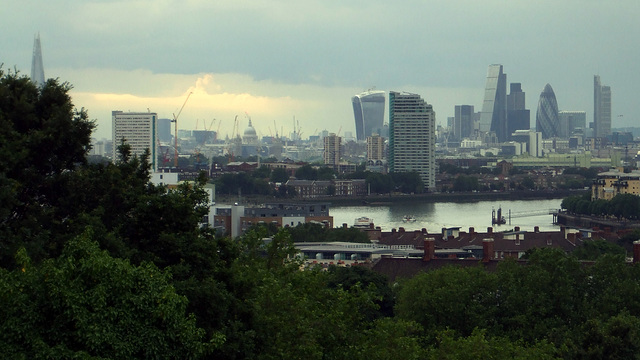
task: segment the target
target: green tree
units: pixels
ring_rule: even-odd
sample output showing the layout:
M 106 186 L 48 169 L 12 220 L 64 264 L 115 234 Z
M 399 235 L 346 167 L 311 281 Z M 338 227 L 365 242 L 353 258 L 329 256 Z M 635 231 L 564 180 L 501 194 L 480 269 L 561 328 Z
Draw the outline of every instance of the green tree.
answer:
M 67 243 L 60 258 L 47 260 L 39 264 L 32 264 L 24 251 L 19 252 L 20 270 L 0 270 L 0 312 L 3 320 L 0 324 L 0 349 L 5 357 L 16 358 L 197 358 L 212 346 L 220 345 L 224 339 L 219 335 L 209 346 L 203 340 L 204 332 L 196 327 L 194 317 L 185 315 L 186 298 L 177 294 L 170 284 L 169 276 L 150 264 L 134 266 L 127 261 L 112 258 L 104 251 L 100 250 L 88 232 Z
M 277 182 L 281 183 L 285 183 L 289 179 L 289 175 L 287 172 L 284 168 L 274 168 L 271 174 L 270 181 L 275 183 Z
M 295 176 L 297 179 L 304 180 L 318 180 L 318 172 L 315 168 L 308 164 L 306 164 L 295 170 Z
M 572 252 L 572 255 L 576 257 L 581 260 L 590 260 L 595 261 L 601 256 L 605 254 L 615 255 L 624 257 L 626 254 L 626 250 L 622 247 L 618 245 L 605 240 L 590 240 L 583 242 L 583 244 Z
M 51 228 L 62 226 L 65 216 L 57 212 L 58 205 L 69 193 L 77 191 L 69 186 L 70 174 L 80 165 L 86 163 L 86 155 L 90 145 L 90 135 L 96 124 L 88 119 L 87 111 L 74 109 L 69 93 L 71 85 L 51 79 L 40 89 L 28 78 L 15 73 L 5 73 L 0 67 L 0 240 L 0 265 L 7 266 L 13 263 L 12 255 L 23 245 L 36 261 L 61 250 L 59 246 L 51 248 Z

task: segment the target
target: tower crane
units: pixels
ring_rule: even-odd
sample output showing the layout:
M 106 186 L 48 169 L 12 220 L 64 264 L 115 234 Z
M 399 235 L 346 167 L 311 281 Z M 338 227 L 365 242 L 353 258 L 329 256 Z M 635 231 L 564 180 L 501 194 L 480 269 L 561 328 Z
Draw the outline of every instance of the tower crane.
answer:
M 174 112 L 173 116 L 173 120 L 170 121 L 174 123 L 175 123 L 175 139 L 174 137 L 175 142 L 174 146 L 175 150 L 174 155 L 174 167 L 178 168 L 178 144 L 177 146 L 178 133 L 177 122 L 180 115 L 189 98 L 193 92 L 189 92 L 184 102 L 177 115 Z

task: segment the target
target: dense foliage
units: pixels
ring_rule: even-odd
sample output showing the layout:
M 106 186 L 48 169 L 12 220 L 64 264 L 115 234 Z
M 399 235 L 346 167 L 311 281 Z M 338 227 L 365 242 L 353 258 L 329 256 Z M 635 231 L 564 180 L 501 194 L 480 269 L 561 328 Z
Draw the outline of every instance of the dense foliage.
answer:
M 528 266 L 505 260 L 494 273 L 480 267 L 468 268 L 447 267 L 390 285 L 385 278 L 364 267 L 338 268 L 304 268 L 296 256 L 292 241 L 329 240 L 367 241 L 354 229 L 330 229 L 309 225 L 268 233 L 269 228 L 255 228 L 239 238 L 216 237 L 209 228 L 199 226 L 207 205 L 203 179 L 171 189 L 150 184 L 148 154 L 133 157 L 127 144 L 120 145 L 121 160 L 116 163 L 85 163 L 92 123 L 84 111 L 74 111 L 68 94 L 69 86 L 52 80 L 39 89 L 26 78 L 0 72 L 0 162 L 0 351 L 6 358 L 97 359 L 145 358 L 276 359 L 462 359 L 635 358 L 640 352 L 640 267 L 626 264 L 621 256 L 602 256 L 590 267 L 558 251 L 532 251 Z
M 564 198 L 561 204 L 561 207 L 572 213 L 585 215 L 606 216 L 614 216 L 620 219 L 628 219 L 637 220 L 640 216 L 640 197 L 632 194 L 619 194 L 609 201 L 601 199 L 595 200 L 591 200 L 591 194 L 588 193 L 581 196 L 577 195 Z

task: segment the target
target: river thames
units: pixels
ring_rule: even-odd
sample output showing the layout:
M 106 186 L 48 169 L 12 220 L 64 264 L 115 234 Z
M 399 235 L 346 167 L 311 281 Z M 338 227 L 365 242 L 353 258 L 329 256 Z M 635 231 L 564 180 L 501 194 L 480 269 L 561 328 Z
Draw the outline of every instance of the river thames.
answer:
M 334 219 L 334 226 L 338 227 L 345 223 L 349 226 L 353 225 L 356 218 L 363 217 L 371 218 L 376 227 L 380 226 L 383 231 L 389 231 L 393 228 L 403 227 L 409 231 L 425 228 L 430 232 L 439 232 L 444 227 L 460 227 L 467 232 L 469 227 L 474 227 L 478 231 L 485 231 L 487 227 L 493 226 L 496 231 L 510 230 L 515 226 L 519 226 L 521 230 L 533 230 L 535 226 L 539 226 L 540 230 L 546 231 L 558 229 L 558 226 L 553 224 L 553 216 L 548 212 L 560 209 L 562 199 L 533 199 L 512 201 L 508 200 L 494 201 L 460 202 L 421 202 L 391 203 L 383 205 L 345 206 L 331 206 L 329 213 Z M 492 225 L 492 210 L 496 211 L 501 208 L 506 221 L 505 225 Z M 403 218 L 408 215 L 416 219 L 416 222 L 403 222 Z M 509 222 L 509 212 L 511 212 L 511 222 Z

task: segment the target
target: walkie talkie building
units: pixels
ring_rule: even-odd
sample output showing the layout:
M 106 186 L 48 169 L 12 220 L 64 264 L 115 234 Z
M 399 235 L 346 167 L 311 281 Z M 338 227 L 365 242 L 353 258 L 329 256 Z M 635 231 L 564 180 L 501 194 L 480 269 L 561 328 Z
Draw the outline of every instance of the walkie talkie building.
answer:
M 352 97 L 356 129 L 356 139 L 359 141 L 365 141 L 367 137 L 376 134 L 383 135 L 383 124 L 385 108 L 385 91 L 368 91 Z

